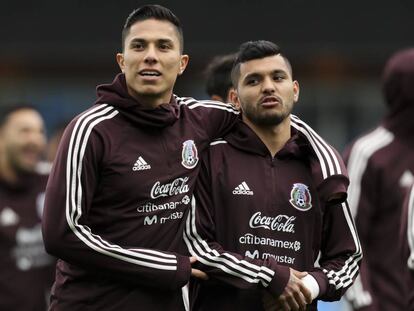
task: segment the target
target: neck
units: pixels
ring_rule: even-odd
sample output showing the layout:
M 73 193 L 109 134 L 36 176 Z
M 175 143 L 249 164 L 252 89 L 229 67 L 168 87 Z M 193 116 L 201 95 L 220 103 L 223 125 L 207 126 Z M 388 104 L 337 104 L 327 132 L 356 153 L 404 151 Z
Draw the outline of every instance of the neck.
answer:
M 249 120 L 243 116 L 243 120 L 256 134 L 262 141 L 266 146 L 270 153 L 273 158 L 279 150 L 280 151 L 289 139 L 291 137 L 290 122 L 290 117 L 288 117 L 279 124 L 274 126 L 261 126 L 253 123 Z
M 163 104 L 169 103 L 172 95 L 172 90 L 165 93 L 166 94 L 159 95 L 161 94 L 148 95 L 142 94 L 138 94 L 133 90 L 128 87 L 128 91 L 129 95 L 136 99 L 139 103 L 140 104 L 146 108 L 154 109 Z

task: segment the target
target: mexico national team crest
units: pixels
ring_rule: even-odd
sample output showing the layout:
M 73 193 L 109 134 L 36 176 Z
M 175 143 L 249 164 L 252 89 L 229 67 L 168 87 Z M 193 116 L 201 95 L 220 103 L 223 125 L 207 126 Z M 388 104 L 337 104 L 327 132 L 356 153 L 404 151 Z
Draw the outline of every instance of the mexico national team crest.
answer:
M 197 164 L 199 159 L 198 158 L 198 152 L 195 144 L 193 140 L 188 140 L 183 143 L 182 156 L 182 164 L 185 168 L 190 169 L 194 168 Z
M 307 186 L 301 183 L 294 183 L 291 192 L 291 198 L 289 202 L 290 202 L 292 206 L 301 211 L 305 211 L 309 210 L 312 206 L 311 201 L 312 200 L 310 192 Z

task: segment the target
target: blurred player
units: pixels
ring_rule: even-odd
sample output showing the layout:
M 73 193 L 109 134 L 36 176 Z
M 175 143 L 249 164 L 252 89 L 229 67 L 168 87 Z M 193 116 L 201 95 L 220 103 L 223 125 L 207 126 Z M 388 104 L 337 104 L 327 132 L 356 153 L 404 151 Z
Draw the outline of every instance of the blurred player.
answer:
M 402 281 L 407 261 L 401 257 L 399 252 L 389 249 L 398 241 L 400 226 L 401 208 L 405 191 L 413 183 L 414 163 L 414 86 L 414 49 L 408 49 L 397 52 L 388 60 L 383 72 L 383 90 L 388 109 L 388 113 L 378 127 L 357 139 L 348 149 L 346 153 L 347 165 L 351 182 L 349 190 L 349 203 L 355 219 L 365 256 L 362 264 L 360 276 L 347 294 L 347 298 L 352 304 L 355 310 L 381 310 L 388 311 L 405 310 L 405 298 Z
M 47 176 L 37 173 L 36 168 L 45 150 L 46 140 L 43 119 L 39 113 L 34 107 L 21 105 L 13 107 L 0 114 L 0 277 L 0 310 L 27 311 L 27 310 L 40 311 L 46 310 L 49 292 L 53 281 L 54 269 L 54 259 L 46 253 L 43 244 L 41 229 L 41 222 Z
M 218 56 L 213 59 L 209 64 L 206 69 L 206 91 L 212 100 L 217 100 L 223 102 L 231 102 L 230 94 L 232 90 L 234 90 L 231 79 L 231 72 L 235 58 L 235 54 L 230 54 L 228 55 Z

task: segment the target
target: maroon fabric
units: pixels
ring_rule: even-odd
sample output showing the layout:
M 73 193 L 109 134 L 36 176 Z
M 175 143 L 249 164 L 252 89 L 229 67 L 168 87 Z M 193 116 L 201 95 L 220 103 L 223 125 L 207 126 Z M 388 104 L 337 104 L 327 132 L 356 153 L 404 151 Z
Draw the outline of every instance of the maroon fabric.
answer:
M 0 310 L 27 311 L 27 310 L 40 311 L 46 310 L 49 291 L 53 281 L 55 260 L 47 254 L 44 248 L 41 233 L 41 218 L 43 207 L 44 191 L 46 186 L 47 176 L 36 174 L 26 174 L 19 177 L 20 182 L 16 185 L 11 185 L 0 179 Z
M 411 139 L 414 132 L 414 124 L 413 120 L 414 116 L 414 48 L 411 48 L 395 53 L 386 64 L 383 74 L 383 90 L 388 107 L 388 112 L 384 122 L 385 127 L 389 129 L 397 135 L 401 135 Z
M 202 267 L 210 277 L 209 281 L 191 281 L 191 302 L 194 310 L 262 310 L 261 291 L 267 290 L 275 297 L 281 294 L 289 278 L 289 267 L 310 272 L 318 282 L 321 291 L 318 299 L 337 300 L 351 284 L 358 272 L 359 248 L 354 242 L 355 230 L 346 204 L 340 202 L 346 199 L 345 193 L 348 183 L 345 169 L 341 178 L 332 175 L 323 181 L 319 175 L 321 163 L 317 160 L 312 148 L 303 135 L 292 128 L 292 137 L 273 159 L 263 143 L 247 125 L 240 123 L 234 131 L 210 146 L 208 157 L 203 162 L 202 171 L 196 188 L 194 205 L 188 219 L 185 233 L 190 250 L 199 257 Z M 312 205 L 303 209 L 294 206 L 295 188 L 298 184 L 306 185 L 309 191 L 305 200 Z M 327 191 L 339 198 L 337 204 L 330 204 L 323 198 L 328 198 Z M 338 279 L 328 278 L 327 271 L 338 271 Z M 313 266 L 321 250 L 320 269 Z M 316 300 L 308 309 L 316 311 Z M 256 266 L 256 269 L 239 261 L 246 261 Z M 269 273 L 269 269 L 275 272 L 272 277 Z M 337 158 L 343 168 L 342 159 Z
M 190 98 L 173 97 L 170 103 L 154 109 L 142 109 L 141 105 L 130 97 L 126 91 L 123 75 L 118 75 L 112 84 L 98 87 L 98 103 L 74 119 L 64 133 L 56 160 L 47 187 L 45 213 L 43 228 L 45 244 L 48 251 L 60 258 L 57 267 L 55 284 L 52 293 L 51 310 L 180 310 L 184 309 L 181 288 L 188 282 L 190 275 L 190 264 L 182 237 L 182 232 L 189 202 L 199 170 L 198 162 L 210 140 L 225 133 L 236 120 L 236 114 L 229 105 L 215 102 L 200 102 Z
M 404 282 L 401 281 L 407 273 L 406 261 L 402 259 L 399 252 L 390 251 L 390 247 L 395 245 L 399 238 L 399 230 L 401 226 L 401 207 L 406 189 L 413 179 L 414 169 L 414 87 L 414 48 L 395 53 L 386 64 L 383 74 L 383 89 L 388 108 L 388 112 L 381 124 L 373 130 L 360 136 L 348 146 L 344 154 L 347 163 L 351 181 L 356 177 L 355 185 L 361 190 L 354 206 L 350 206 L 355 212 L 356 223 L 364 251 L 364 258 L 361 270 L 361 286 L 353 288 L 349 291 L 349 299 L 354 304 L 354 309 L 372 311 L 382 310 L 391 311 L 406 310 L 406 296 L 404 292 Z M 352 170 L 350 161 L 352 157 L 360 162 Z

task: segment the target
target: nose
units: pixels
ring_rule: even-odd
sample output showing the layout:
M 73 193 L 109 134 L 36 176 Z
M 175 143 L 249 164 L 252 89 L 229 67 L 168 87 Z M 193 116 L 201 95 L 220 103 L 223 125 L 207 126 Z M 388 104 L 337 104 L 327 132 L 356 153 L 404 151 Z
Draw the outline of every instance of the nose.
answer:
M 262 84 L 262 92 L 266 94 L 273 94 L 275 91 L 275 84 L 273 80 L 269 77 L 265 77 Z
M 158 57 L 155 46 L 151 45 L 149 45 L 144 58 L 144 62 L 147 64 L 152 64 L 157 63 L 158 59 Z

